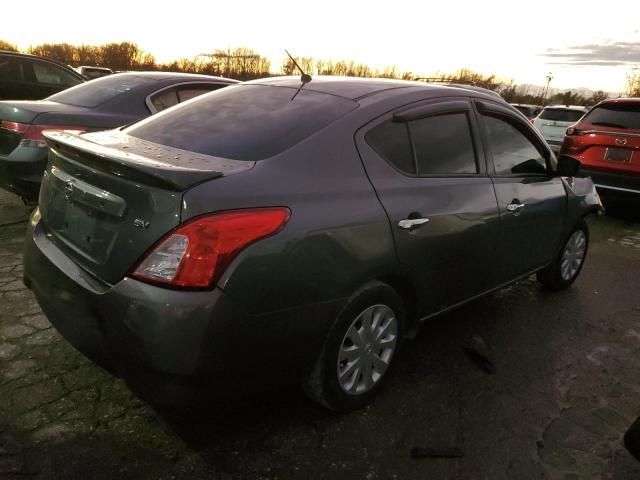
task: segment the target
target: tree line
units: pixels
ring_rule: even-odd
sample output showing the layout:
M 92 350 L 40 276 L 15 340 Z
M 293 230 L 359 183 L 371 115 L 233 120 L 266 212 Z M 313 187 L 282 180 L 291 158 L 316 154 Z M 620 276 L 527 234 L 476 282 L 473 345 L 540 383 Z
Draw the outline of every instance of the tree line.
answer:
M 115 71 L 150 70 L 187 72 L 229 77 L 244 81 L 276 75 L 294 75 L 298 73 L 298 69 L 289 57 L 283 57 L 279 71 L 273 72 L 270 60 L 250 48 L 217 49 L 211 52 L 188 58 L 183 58 L 167 63 L 158 63 L 151 53 L 146 52 L 133 42 L 115 42 L 102 45 L 74 45 L 66 43 L 46 43 L 29 47 L 25 53 L 48 57 L 72 66 L 88 65 L 108 67 Z M 401 71 L 395 66 L 376 68 L 350 60 L 321 59 L 310 57 L 296 57 L 296 62 L 304 72 L 312 75 L 333 75 L 359 77 L 384 78 L 473 85 L 497 92 L 509 103 L 541 104 L 593 105 L 606 98 L 608 94 L 601 90 L 587 97 L 571 90 L 547 94 L 544 89 L 515 84 L 513 80 L 502 79 L 493 74 L 485 75 L 464 68 L 454 73 L 440 74 L 430 77 L 422 77 L 410 71 Z M 632 69 L 627 76 L 626 94 L 630 96 L 640 96 L 640 75 L 637 69 Z M 19 51 L 16 46 L 0 39 L 0 50 Z

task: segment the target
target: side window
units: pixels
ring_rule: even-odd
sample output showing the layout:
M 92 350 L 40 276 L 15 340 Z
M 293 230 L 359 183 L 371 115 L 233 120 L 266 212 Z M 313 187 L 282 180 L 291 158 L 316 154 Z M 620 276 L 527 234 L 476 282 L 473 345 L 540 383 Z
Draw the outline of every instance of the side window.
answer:
M 34 77 L 36 82 L 65 87 L 70 87 L 78 84 L 81 82 L 71 74 L 56 66 L 43 62 L 39 62 L 29 62 L 32 64 Z
M 370 146 L 379 154 L 402 172 L 413 175 L 416 173 L 414 160 L 409 137 L 407 123 L 395 122 L 390 120 L 379 125 L 372 129 L 365 135 L 365 139 Z
M 18 81 L 23 80 L 22 66 L 20 62 L 14 58 L 10 57 L 0 57 L 0 80 Z
M 221 88 L 224 85 L 211 85 L 209 86 L 201 85 L 196 86 L 192 85 L 186 85 L 178 88 L 178 94 L 179 102 L 183 102 L 191 99 L 214 90 Z
M 164 90 L 158 93 L 151 97 L 151 102 L 155 108 L 158 113 L 163 110 L 173 106 L 179 103 L 177 92 L 175 88 L 169 88 L 171 89 Z
M 460 112 L 429 117 L 410 122 L 409 126 L 417 161 L 419 175 L 468 174 L 478 173 L 475 154 L 467 113 Z
M 486 129 L 487 140 L 492 154 L 496 175 L 526 174 L 546 174 L 546 165 L 544 157 L 538 149 L 527 137 L 511 124 L 499 118 L 488 116 L 483 116 Z

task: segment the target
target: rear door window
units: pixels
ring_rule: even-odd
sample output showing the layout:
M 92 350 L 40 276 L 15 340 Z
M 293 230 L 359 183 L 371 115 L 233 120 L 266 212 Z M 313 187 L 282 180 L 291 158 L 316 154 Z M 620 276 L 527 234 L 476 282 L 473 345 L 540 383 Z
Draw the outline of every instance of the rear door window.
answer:
M 35 82 L 64 87 L 69 87 L 80 84 L 80 80 L 62 68 L 45 62 L 33 61 L 27 61 L 32 65 Z
M 305 89 L 254 84 L 225 87 L 197 101 L 182 104 L 141 121 L 124 130 L 129 135 L 163 145 L 208 155 L 232 159 L 255 161 L 273 156 L 293 146 L 356 108 L 358 103 L 349 99 Z
M 596 107 L 584 118 L 584 122 L 594 125 L 598 125 L 624 129 L 640 130 L 640 102 L 633 104 L 625 104 L 619 103 L 606 104 Z
M 474 174 L 478 172 L 473 144 L 468 118 L 466 113 L 461 112 L 424 118 L 409 123 L 410 131 L 415 151 L 419 175 Z
M 402 172 L 412 175 L 416 174 L 416 167 L 412 149 L 408 132 L 408 124 L 404 122 L 394 122 L 390 120 L 379 125 L 372 129 L 365 135 L 365 139 L 370 146 L 380 155 Z
M 422 176 L 439 175 L 474 174 L 478 173 L 476 158 L 467 112 L 458 112 L 449 114 L 430 116 L 409 122 L 387 121 L 377 126 L 366 134 L 365 139 L 374 150 L 403 173 Z
M 19 81 L 23 80 L 23 70 L 21 62 L 17 59 L 11 56 L 5 57 L 0 57 L 0 80 L 9 81 Z

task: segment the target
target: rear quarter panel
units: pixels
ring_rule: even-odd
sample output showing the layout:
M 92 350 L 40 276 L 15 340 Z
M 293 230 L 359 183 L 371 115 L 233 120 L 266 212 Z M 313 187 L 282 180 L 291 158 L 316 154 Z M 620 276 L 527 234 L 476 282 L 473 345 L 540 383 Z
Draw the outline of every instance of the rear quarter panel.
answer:
M 389 223 L 385 213 L 363 169 L 353 140 L 354 124 L 349 117 L 338 121 L 278 156 L 257 162 L 253 170 L 244 174 L 221 178 L 199 185 L 184 195 L 182 221 L 204 213 L 234 209 L 273 206 L 287 206 L 291 211 L 291 218 L 283 230 L 274 236 L 255 243 L 243 251 L 221 278 L 219 285 L 230 297 L 244 305 L 250 313 L 257 314 L 346 298 L 367 281 L 392 272 L 398 268 Z

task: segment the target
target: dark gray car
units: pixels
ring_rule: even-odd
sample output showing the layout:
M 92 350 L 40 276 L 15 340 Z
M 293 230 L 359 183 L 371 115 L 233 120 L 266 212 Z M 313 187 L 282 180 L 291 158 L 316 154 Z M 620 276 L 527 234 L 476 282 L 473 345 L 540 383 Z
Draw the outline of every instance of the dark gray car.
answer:
M 53 95 L 42 101 L 0 101 L 0 187 L 18 195 L 28 204 L 36 203 L 40 184 L 47 160 L 47 146 L 43 136 L 44 130 L 63 129 L 79 131 L 94 131 L 110 129 L 131 123 L 197 96 L 239 82 L 231 79 L 201 75 L 166 72 L 132 72 L 111 75 L 85 83 Z
M 574 178 L 576 164 L 563 157 L 558 167 L 549 147 L 520 113 L 493 95 L 474 89 L 395 81 L 318 78 L 303 86 L 297 78 L 280 78 L 232 86 L 156 115 L 123 130 L 80 135 L 47 133 L 50 156 L 36 212 L 28 229 L 25 253 L 25 278 L 51 322 L 80 351 L 125 379 L 142 396 L 163 403 L 209 398 L 203 392 L 221 397 L 297 380 L 314 399 L 335 410 L 358 408 L 380 388 L 403 338 L 414 336 L 418 326 L 431 317 L 535 272 L 548 289 L 566 288 L 577 278 L 586 256 L 589 235 L 583 217 L 602 208 L 590 179 Z

